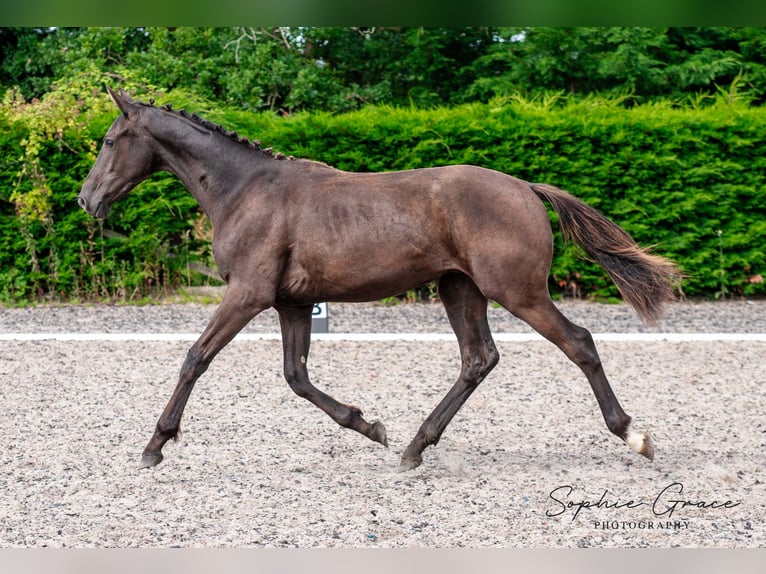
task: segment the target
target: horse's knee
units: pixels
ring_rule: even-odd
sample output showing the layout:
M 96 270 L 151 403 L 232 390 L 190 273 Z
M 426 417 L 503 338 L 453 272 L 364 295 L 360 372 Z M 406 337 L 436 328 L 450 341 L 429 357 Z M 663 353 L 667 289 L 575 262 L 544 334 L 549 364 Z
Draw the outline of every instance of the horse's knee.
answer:
M 196 345 L 193 345 L 188 351 L 182 366 L 180 376 L 181 380 L 189 380 L 194 381 L 202 375 L 208 368 L 210 360 L 205 358 Z
M 462 378 L 470 383 L 477 384 L 481 382 L 497 364 L 499 360 L 499 353 L 493 344 L 488 344 L 478 349 L 468 351 L 464 359 L 463 371 Z

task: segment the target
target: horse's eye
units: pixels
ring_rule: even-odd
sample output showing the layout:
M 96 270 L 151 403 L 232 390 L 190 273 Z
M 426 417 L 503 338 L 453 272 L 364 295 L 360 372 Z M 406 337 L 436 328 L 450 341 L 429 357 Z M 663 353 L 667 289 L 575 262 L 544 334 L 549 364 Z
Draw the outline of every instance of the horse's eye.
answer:
M 114 141 L 110 139 L 106 139 L 105 141 L 104 139 L 104 145 L 107 147 L 113 147 L 114 143 Z

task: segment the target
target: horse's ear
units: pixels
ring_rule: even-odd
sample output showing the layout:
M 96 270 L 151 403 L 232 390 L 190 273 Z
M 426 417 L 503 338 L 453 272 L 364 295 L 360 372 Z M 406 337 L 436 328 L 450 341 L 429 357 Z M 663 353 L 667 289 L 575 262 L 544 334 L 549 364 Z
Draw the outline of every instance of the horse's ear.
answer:
M 129 118 L 134 109 L 135 103 L 125 91 L 121 88 L 117 93 L 107 86 L 107 90 L 110 95 L 125 117 Z

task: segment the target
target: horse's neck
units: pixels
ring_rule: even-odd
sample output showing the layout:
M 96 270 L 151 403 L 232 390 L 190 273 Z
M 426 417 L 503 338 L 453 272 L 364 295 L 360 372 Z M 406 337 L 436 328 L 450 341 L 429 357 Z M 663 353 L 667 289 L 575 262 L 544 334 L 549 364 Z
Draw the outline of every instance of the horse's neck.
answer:
M 177 176 L 211 220 L 214 226 L 222 211 L 229 211 L 236 192 L 244 187 L 243 180 L 252 180 L 253 172 L 263 168 L 263 163 L 275 161 L 257 153 L 250 153 L 244 146 L 220 137 L 215 133 L 200 129 L 201 133 L 170 133 L 156 135 L 162 146 L 162 169 L 170 172 Z

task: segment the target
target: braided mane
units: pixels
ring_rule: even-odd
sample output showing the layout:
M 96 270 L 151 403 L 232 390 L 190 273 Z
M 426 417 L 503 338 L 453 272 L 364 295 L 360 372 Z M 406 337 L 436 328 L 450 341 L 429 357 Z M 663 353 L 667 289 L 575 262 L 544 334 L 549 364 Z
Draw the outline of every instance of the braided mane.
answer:
M 280 152 L 274 153 L 272 148 L 262 148 L 260 140 L 248 140 L 247 138 L 239 136 L 235 131 L 228 130 L 219 124 L 214 123 L 201 117 L 196 113 L 190 113 L 184 109 L 174 110 L 171 104 L 166 104 L 158 107 L 164 110 L 180 116 L 197 124 L 204 128 L 222 135 L 235 142 L 253 150 L 259 151 L 263 154 L 278 160 L 283 160 L 285 159 L 294 160 L 294 156 L 286 156 Z M 154 107 L 154 100 L 150 98 L 149 103 L 141 102 L 136 102 L 148 107 Z

